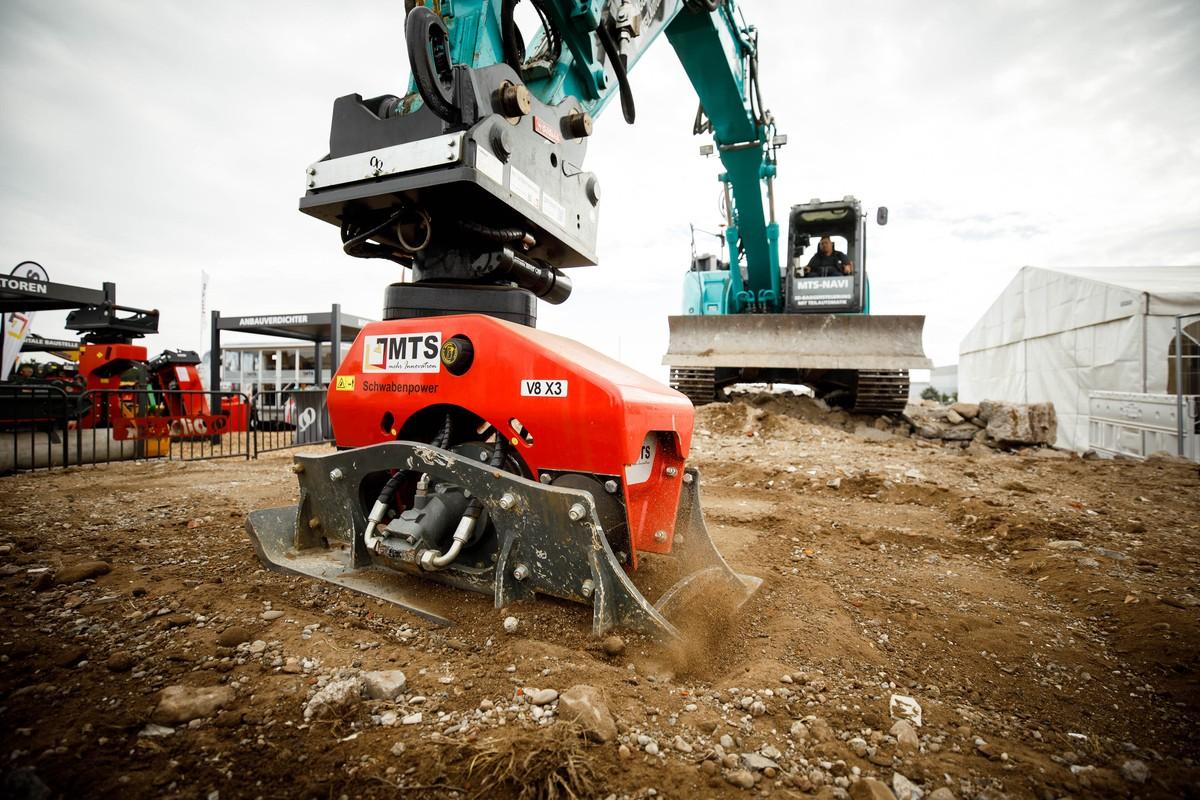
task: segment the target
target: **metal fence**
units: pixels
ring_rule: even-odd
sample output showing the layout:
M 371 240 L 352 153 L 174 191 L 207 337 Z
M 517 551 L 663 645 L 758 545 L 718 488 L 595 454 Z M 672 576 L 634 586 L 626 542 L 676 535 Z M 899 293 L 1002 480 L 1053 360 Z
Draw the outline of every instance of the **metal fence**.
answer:
M 263 392 L 255 397 L 252 406 L 255 454 L 332 441 L 332 428 L 328 414 L 326 389 L 312 389 Z
M 94 463 L 131 458 L 162 458 L 187 461 L 234 457 L 249 458 L 253 455 L 253 438 L 248 423 L 250 416 L 249 399 L 242 393 L 192 390 L 114 389 L 89 391 L 85 394 L 91 400 L 88 412 L 77 424 L 78 438 L 85 443 L 79 453 L 92 452 Z
M 252 459 L 263 453 L 333 440 L 323 388 L 259 394 L 253 401 L 244 393 L 190 390 L 119 389 L 77 392 L 47 384 L 0 383 L 0 474 L 68 466 L 97 465 L 121 460 L 155 458 L 184 461 L 230 458 Z
M 68 421 L 79 418 L 85 413 L 84 398 L 78 393 L 71 393 L 65 388 L 48 384 L 0 383 L 0 475 L 17 471 L 66 466 L 71 463 L 72 453 Z

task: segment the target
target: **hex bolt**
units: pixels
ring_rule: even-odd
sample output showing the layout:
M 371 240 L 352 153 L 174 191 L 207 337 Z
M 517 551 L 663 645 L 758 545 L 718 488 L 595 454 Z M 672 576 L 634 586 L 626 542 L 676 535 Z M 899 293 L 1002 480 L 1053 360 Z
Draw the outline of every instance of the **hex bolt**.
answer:
M 660 530 L 655 532 L 654 536 L 654 540 L 659 543 L 665 542 L 667 538 L 666 531 Z
M 678 475 L 678 469 L 673 466 L 669 466 L 665 469 L 665 473 L 667 477 L 674 477 Z
M 683 480 L 684 483 L 689 485 L 693 483 L 694 479 L 693 475 L 690 473 L 685 473 Z
M 307 171 L 307 175 L 314 176 L 318 173 L 317 172 L 315 168 L 310 167 Z
M 500 499 L 498 504 L 500 508 L 506 510 L 510 509 L 515 505 L 516 499 L 514 495 L 510 493 L 505 493 Z
M 343 471 L 339 468 L 335 468 L 329 472 L 329 477 L 331 481 L 339 481 L 343 479 L 344 475 Z
M 584 598 L 590 598 L 594 591 L 594 583 L 592 579 L 587 579 L 582 583 L 581 592 Z
M 617 492 L 619 488 L 618 483 L 614 480 L 609 480 L 604 483 L 604 488 L 607 493 L 613 494 Z
M 552 480 L 552 476 L 548 473 L 544 473 L 539 476 L 539 481 L 544 484 L 550 484 Z
M 517 564 L 513 571 L 513 577 L 518 581 L 524 581 L 530 576 L 530 569 L 524 564 Z
M 617 551 L 614 555 L 619 563 L 625 563 L 628 559 L 628 554 L 623 551 Z
M 301 463 L 295 463 L 290 466 L 291 471 L 296 474 L 300 474 L 304 472 L 305 466 Z
M 569 517 L 572 521 L 580 521 L 586 514 L 586 509 L 581 503 L 575 503 L 570 508 L 568 513 Z

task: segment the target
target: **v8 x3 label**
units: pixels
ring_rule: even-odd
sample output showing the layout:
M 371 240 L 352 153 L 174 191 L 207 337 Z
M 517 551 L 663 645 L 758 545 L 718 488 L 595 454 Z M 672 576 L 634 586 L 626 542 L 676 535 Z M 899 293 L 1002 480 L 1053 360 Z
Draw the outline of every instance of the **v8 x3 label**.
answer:
M 522 379 L 521 384 L 521 397 L 528 397 L 566 398 L 568 394 L 569 381 L 565 380 L 554 380 Z

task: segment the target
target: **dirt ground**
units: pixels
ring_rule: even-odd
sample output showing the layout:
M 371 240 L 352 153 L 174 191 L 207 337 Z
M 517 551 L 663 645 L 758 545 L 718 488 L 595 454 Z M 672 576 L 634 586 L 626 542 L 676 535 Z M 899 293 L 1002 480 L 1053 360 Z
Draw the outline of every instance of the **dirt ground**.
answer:
M 458 595 L 457 625 L 444 629 L 366 597 L 261 569 L 242 526 L 249 510 L 294 502 L 295 482 L 286 452 L 251 462 L 141 462 L 0 478 L 0 795 L 12 797 L 740 797 L 887 797 L 863 792 L 869 775 L 914 798 L 1200 797 L 1200 474 L 1194 465 L 1086 460 L 1049 450 L 982 454 L 831 425 L 802 400 L 755 397 L 699 411 L 692 463 L 701 469 L 704 512 L 713 537 L 735 568 L 766 581 L 742 612 L 686 654 L 627 633 L 609 655 L 590 635 L 590 609 L 552 600 L 495 610 L 486 596 Z M 618 725 L 616 739 L 595 743 L 561 718 L 555 701 L 535 706 L 536 688 L 564 691 L 580 683 L 596 687 Z M 391 700 L 349 699 L 332 714 L 304 716 L 317 689 L 373 671 L 399 669 L 408 682 Z M 187 724 L 154 722 L 163 688 L 227 687 L 222 707 Z M 916 699 L 923 724 L 897 725 L 889 706 L 894 694 Z M 520 622 L 513 634 L 502 625 L 510 613 Z

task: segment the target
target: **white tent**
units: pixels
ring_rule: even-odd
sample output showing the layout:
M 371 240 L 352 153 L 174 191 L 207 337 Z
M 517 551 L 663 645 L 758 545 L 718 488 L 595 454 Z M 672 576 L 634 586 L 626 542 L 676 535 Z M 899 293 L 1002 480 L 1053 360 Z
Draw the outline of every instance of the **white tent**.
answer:
M 1023 268 L 960 343 L 959 390 L 961 400 L 972 402 L 987 399 L 1026 403 L 1053 401 L 1058 417 L 1058 446 L 1082 451 L 1088 447 L 1089 392 L 1096 391 L 1167 393 L 1168 359 L 1174 337 L 1175 315 L 1200 312 L 1200 267 Z

